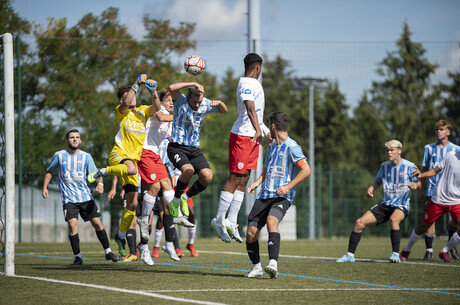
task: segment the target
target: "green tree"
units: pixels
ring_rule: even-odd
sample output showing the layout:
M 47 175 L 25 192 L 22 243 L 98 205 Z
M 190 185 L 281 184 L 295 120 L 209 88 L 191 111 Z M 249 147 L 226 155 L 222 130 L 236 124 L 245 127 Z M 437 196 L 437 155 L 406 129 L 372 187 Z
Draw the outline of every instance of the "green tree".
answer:
M 443 93 L 443 114 L 444 112 L 446 117 L 445 119 L 451 123 L 453 127 L 452 129 L 452 133 L 450 137 L 450 141 L 460 146 L 460 72 L 453 73 L 449 71 L 448 75 L 451 81 L 451 84 L 442 84 L 440 87 Z
M 403 145 L 403 157 L 414 162 L 422 159 L 423 147 L 427 141 L 427 134 L 432 135 L 432 127 L 437 118 L 435 105 L 435 101 L 439 100 L 439 93 L 434 87 L 430 87 L 430 77 L 434 72 L 437 66 L 429 62 L 425 57 L 425 50 L 422 45 L 411 40 L 412 35 L 407 24 L 404 24 L 402 35 L 396 44 L 398 49 L 388 53 L 386 58 L 381 61 L 376 72 L 384 81 L 374 81 L 370 91 L 371 97 L 370 102 L 374 104 L 382 122 L 384 122 L 390 136 L 401 141 Z M 373 141 L 373 139 L 362 139 L 368 141 Z

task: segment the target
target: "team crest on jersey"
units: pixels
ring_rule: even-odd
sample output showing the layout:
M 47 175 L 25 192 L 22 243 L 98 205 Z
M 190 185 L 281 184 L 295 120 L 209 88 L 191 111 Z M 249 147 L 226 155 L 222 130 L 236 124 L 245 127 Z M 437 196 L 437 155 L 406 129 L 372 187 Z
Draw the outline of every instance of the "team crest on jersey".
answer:
M 156 174 L 151 174 L 150 178 L 154 181 L 156 180 Z
M 249 89 L 245 89 L 244 93 L 247 94 L 251 94 L 251 90 Z
M 138 115 L 143 116 L 144 116 L 144 112 L 142 110 L 138 110 L 137 113 Z
M 242 162 L 238 162 L 238 169 L 242 169 L 244 167 L 244 163 Z

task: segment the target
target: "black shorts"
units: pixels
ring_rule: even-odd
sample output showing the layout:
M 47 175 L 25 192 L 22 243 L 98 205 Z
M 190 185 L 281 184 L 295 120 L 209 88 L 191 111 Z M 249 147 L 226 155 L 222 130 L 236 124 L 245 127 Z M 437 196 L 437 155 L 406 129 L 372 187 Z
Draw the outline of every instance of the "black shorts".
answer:
M 290 201 L 285 198 L 281 197 L 265 199 L 257 199 L 254 204 L 248 217 L 248 225 L 256 227 L 260 230 L 266 225 L 267 219 L 270 215 L 275 217 L 281 222 L 285 215 L 291 204 Z
M 377 220 L 377 224 L 381 224 L 387 222 L 390 218 L 390 217 L 396 209 L 403 211 L 404 215 L 404 219 L 408 216 L 408 212 L 406 208 L 402 207 L 392 207 L 381 204 L 375 204 L 369 211 L 374 215 Z
M 191 164 L 194 168 L 196 174 L 202 170 L 206 168 L 211 168 L 207 160 L 199 148 L 191 146 L 187 146 L 176 143 L 171 142 L 168 144 L 167 151 L 168 157 L 172 163 L 175 168 L 181 169 L 182 166 L 186 164 Z
M 85 222 L 92 219 L 96 217 L 100 217 L 101 215 L 98 207 L 94 200 L 89 201 L 80 203 L 73 203 L 69 202 L 63 205 L 63 211 L 66 222 L 74 218 L 78 219 L 78 213 Z
M 161 212 L 163 212 L 163 205 L 161 200 L 158 196 L 157 198 L 154 205 L 153 210 L 155 215 L 160 215 Z

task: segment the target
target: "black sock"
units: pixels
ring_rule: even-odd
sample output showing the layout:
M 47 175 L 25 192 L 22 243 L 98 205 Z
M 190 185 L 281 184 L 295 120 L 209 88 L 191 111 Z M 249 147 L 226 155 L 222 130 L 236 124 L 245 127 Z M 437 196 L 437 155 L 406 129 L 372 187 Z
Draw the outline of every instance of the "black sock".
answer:
M 164 214 L 163 219 L 165 234 L 165 241 L 168 242 L 172 242 L 174 241 L 175 233 L 175 228 L 173 222 L 173 217 L 170 215 L 168 215 Z
M 400 246 L 400 242 L 401 234 L 400 230 L 391 230 L 390 237 L 391 235 L 391 240 L 393 252 L 398 253 L 399 253 Z
M 79 237 L 78 233 L 72 236 L 69 236 L 69 238 L 72 250 L 73 250 L 74 255 L 76 255 L 80 253 Z
M 134 229 L 128 229 L 126 236 L 126 238 L 128 245 L 130 253 L 130 254 L 134 255 L 136 252 L 136 230 Z
M 173 195 L 177 198 L 180 198 L 182 194 L 183 194 L 185 190 L 188 186 L 188 183 L 185 183 L 183 182 L 179 179 L 177 179 L 177 182 L 175 190 L 175 195 Z
M 424 236 L 425 241 L 426 249 L 433 248 L 434 234 L 429 234 L 428 236 L 426 232 L 425 234 L 425 238 Z
M 179 239 L 176 228 L 172 229 L 174 230 L 174 245 L 175 249 L 180 249 Z
M 269 259 L 279 260 L 278 259 L 280 248 L 280 233 L 276 232 L 269 232 L 268 249 Z
M 199 181 L 200 180 L 196 180 L 192 186 L 187 192 L 187 194 L 189 197 L 190 198 L 205 190 L 206 188 L 206 187 L 202 185 Z
M 353 231 L 352 232 L 350 236 L 349 241 L 348 252 L 353 253 L 355 253 L 356 249 L 361 237 L 362 233 L 357 233 Z
M 96 231 L 96 236 L 97 234 L 98 239 L 102 245 L 104 249 L 106 249 L 110 247 L 110 245 L 105 229 L 103 229 L 99 231 Z
M 254 243 L 250 243 L 246 242 L 246 246 L 248 255 L 252 263 L 255 264 L 260 263 L 259 244 L 257 239 Z

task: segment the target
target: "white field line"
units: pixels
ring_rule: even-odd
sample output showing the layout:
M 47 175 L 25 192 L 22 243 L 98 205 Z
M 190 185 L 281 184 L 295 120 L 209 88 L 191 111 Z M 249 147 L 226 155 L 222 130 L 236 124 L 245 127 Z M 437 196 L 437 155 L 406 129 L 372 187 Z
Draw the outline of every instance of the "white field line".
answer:
M 460 265 L 439 262 L 437 263 L 422 262 L 412 261 L 407 261 L 402 264 L 407 264 L 422 265 L 443 267 L 460 268 Z M 306 259 L 327 260 L 331 260 L 335 261 L 338 257 L 326 257 L 308 256 L 290 255 L 286 255 L 280 254 L 279 257 L 287 258 Z M 198 253 L 219 254 L 234 255 L 238 255 L 247 257 L 247 253 L 243 252 L 217 251 L 209 251 L 197 250 Z M 62 252 L 43 252 L 23 253 L 29 255 L 64 255 L 69 257 L 73 257 L 70 251 L 66 251 Z M 370 262 L 387 263 L 389 260 L 365 259 L 361 259 L 357 258 L 356 261 L 366 262 Z M 90 254 L 103 254 L 103 251 L 85 251 L 83 254 L 87 253 Z M 268 254 L 261 253 L 260 256 L 268 257 Z
M 207 301 L 190 299 L 174 297 L 150 292 L 148 291 L 136 290 L 132 290 L 121 288 L 106 286 L 90 284 L 83 283 L 58 280 L 38 277 L 15 275 L 14 277 L 30 279 L 56 283 L 61 284 L 66 284 L 74 286 L 80 286 L 117 292 L 127 293 L 146 296 L 174 301 L 190 303 L 202 304 L 213 305 L 225 305 L 225 303 L 209 302 Z
M 358 290 L 365 291 L 386 291 L 393 290 L 408 291 L 408 289 L 402 288 L 287 288 L 283 289 L 265 288 L 261 288 L 259 289 L 187 289 L 165 290 L 149 290 L 147 291 L 157 293 L 188 292 L 250 292 L 254 292 L 265 291 L 269 292 L 290 291 L 296 292 L 307 291 L 354 291 Z M 442 291 L 460 291 L 460 288 L 416 288 L 421 290 Z

